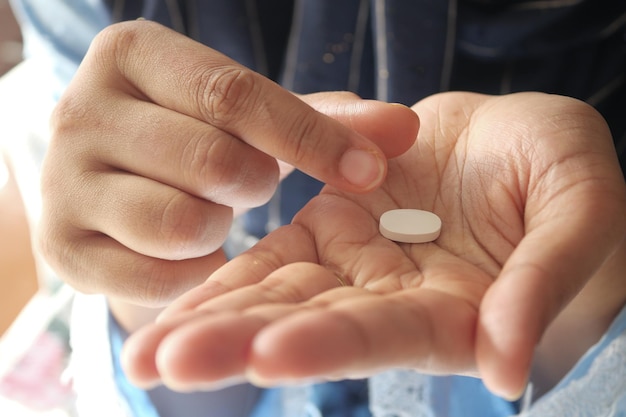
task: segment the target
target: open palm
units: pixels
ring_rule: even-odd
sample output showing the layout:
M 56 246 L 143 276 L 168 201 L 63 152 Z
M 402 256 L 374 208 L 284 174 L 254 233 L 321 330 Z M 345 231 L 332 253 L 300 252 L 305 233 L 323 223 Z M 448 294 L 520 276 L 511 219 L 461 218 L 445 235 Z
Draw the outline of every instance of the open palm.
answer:
M 143 385 L 159 379 L 175 389 L 192 389 L 244 378 L 264 386 L 313 379 L 362 377 L 393 366 L 430 372 L 480 375 L 495 391 L 512 396 L 524 386 L 535 347 L 547 325 L 586 283 L 624 235 L 624 186 L 608 131 L 601 118 L 588 106 L 568 98 L 530 93 L 496 97 L 467 93 L 448 93 L 431 97 L 413 106 L 422 121 L 416 144 L 407 153 L 390 161 L 387 179 L 382 187 L 365 195 L 350 194 L 327 187 L 300 212 L 292 223 L 270 234 L 251 250 L 229 262 L 206 281 L 173 304 L 160 322 L 139 331 L 128 341 L 124 354 L 125 367 L 132 380 Z M 434 242 L 425 244 L 400 244 L 387 240 L 378 233 L 378 219 L 384 211 L 397 208 L 416 208 L 435 212 L 443 221 L 442 235 Z

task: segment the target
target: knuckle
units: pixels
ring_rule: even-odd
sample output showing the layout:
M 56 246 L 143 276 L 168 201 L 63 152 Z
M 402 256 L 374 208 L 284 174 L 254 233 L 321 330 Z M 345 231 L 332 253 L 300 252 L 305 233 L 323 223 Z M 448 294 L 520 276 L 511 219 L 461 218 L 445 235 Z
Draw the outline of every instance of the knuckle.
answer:
M 199 189 L 202 195 L 210 196 L 216 192 L 215 188 L 218 184 L 222 187 L 226 184 L 230 184 L 237 179 L 235 173 L 235 167 L 228 163 L 233 150 L 233 144 L 231 139 L 227 137 L 219 135 L 212 135 L 200 134 L 193 137 L 189 140 L 181 158 L 182 170 L 187 177 L 186 182 Z
M 153 32 L 156 28 L 157 24 L 149 21 L 129 21 L 112 24 L 108 26 L 98 33 L 92 42 L 89 52 L 89 57 L 94 58 L 97 63 L 103 66 L 114 65 L 118 67 L 124 67 L 123 63 L 128 62 L 131 57 L 134 50 L 141 49 L 143 43 L 152 37 Z
M 302 169 L 306 170 L 310 164 L 308 162 L 311 158 L 317 145 L 319 144 L 316 138 L 325 137 L 322 126 L 319 119 L 314 112 L 307 112 L 289 126 L 288 131 L 289 151 L 291 159 L 290 163 L 297 166 Z
M 61 279 L 79 290 L 87 292 L 87 288 L 83 288 L 85 275 L 78 272 L 81 268 L 79 259 L 81 251 L 80 245 L 71 238 L 69 230 L 76 230 L 70 225 L 68 225 L 63 222 L 59 222 L 49 216 L 43 216 L 37 229 L 34 241 L 34 247 L 36 252 L 55 272 Z
M 195 80 L 190 85 L 190 95 L 197 100 L 197 107 L 205 120 L 219 126 L 224 126 L 241 117 L 248 111 L 254 108 L 257 94 L 257 83 L 255 74 L 250 71 L 234 65 L 226 65 L 219 67 L 199 70 L 191 79 Z
M 77 131 L 82 122 L 88 119 L 90 111 L 88 105 L 78 96 L 65 94 L 58 102 L 52 112 L 50 119 L 51 136 L 50 140 L 51 146 L 60 143 L 64 143 L 64 139 L 70 137 L 73 133 Z
M 164 204 L 161 210 L 157 215 L 157 239 L 165 244 L 169 253 L 174 259 L 184 254 L 189 246 L 191 246 L 195 240 L 199 238 L 198 230 L 202 228 L 198 225 L 204 223 L 200 220 L 205 216 L 196 207 L 198 206 L 188 201 L 189 197 L 178 194 Z M 195 219 L 195 221 L 189 221 L 189 219 Z
M 211 217 L 203 202 L 194 197 L 180 193 L 171 198 L 161 207 L 156 215 L 156 240 L 163 243 L 164 251 L 168 254 L 167 258 L 171 260 L 178 260 L 207 254 L 219 248 L 226 236 L 226 227 L 220 227 L 218 219 L 219 212 L 214 212 Z
M 180 159 L 181 166 L 180 170 L 186 176 L 184 181 L 192 187 L 200 196 L 216 203 L 231 206 L 255 206 L 265 203 L 272 195 L 278 182 L 278 171 L 274 158 L 246 147 L 228 135 L 219 134 L 200 134 L 191 138 L 187 143 Z

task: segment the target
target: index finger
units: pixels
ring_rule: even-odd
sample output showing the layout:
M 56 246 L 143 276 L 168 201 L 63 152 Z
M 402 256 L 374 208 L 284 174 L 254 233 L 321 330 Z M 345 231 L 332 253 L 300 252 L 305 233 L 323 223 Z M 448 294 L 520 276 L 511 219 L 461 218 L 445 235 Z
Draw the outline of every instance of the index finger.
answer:
M 386 157 L 379 147 L 367 139 L 336 121 L 318 112 L 270 80 L 246 68 L 225 56 L 162 26 L 151 22 L 137 21 L 117 24 L 104 30 L 94 41 L 96 53 L 89 54 L 87 59 L 99 59 L 105 84 L 120 86 L 120 82 L 130 83 L 126 86 L 136 94 L 165 107 L 201 120 L 227 132 L 261 151 L 296 167 L 321 181 L 351 192 L 365 192 L 375 188 L 382 182 L 387 170 Z M 412 125 L 414 116 L 407 111 L 407 117 Z

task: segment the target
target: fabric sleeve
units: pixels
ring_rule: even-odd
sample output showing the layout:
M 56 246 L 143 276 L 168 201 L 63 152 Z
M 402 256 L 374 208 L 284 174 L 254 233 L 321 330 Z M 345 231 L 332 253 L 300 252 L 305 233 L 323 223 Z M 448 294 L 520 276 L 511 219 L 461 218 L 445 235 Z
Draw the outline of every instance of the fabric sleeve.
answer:
M 626 415 L 626 308 L 625 306 L 600 341 L 586 353 L 560 383 L 531 406 L 529 410 L 520 415 L 524 417 L 570 416 L 593 417 L 599 416 L 614 417 Z
M 536 401 L 532 402 L 532 386 L 529 386 L 528 393 L 522 401 L 511 403 L 490 393 L 479 379 L 457 376 L 438 377 L 425 375 L 409 370 L 391 370 L 370 378 L 370 407 L 374 417 L 382 417 L 390 415 L 418 417 L 431 417 L 442 415 L 453 417 L 512 417 L 558 417 L 567 416 L 590 417 L 620 417 L 626 415 L 626 307 L 624 307 L 599 342 L 590 349 L 555 387 Z

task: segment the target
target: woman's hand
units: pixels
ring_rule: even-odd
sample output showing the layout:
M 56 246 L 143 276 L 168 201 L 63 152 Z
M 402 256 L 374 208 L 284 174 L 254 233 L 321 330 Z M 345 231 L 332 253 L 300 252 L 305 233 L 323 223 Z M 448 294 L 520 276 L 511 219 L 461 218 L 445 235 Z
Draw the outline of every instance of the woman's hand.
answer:
M 547 327 L 618 247 L 625 237 L 626 192 L 607 126 L 592 108 L 571 98 L 531 93 L 494 97 L 465 93 L 448 93 L 431 97 L 413 106 L 422 123 L 418 139 L 410 151 L 390 161 L 388 175 L 382 187 L 368 194 L 352 194 L 329 185 L 297 215 L 292 224 L 276 230 L 245 254 L 234 259 L 172 305 L 158 323 L 142 329 L 130 338 L 124 350 L 124 365 L 132 381 L 145 385 L 160 381 L 181 390 L 211 387 L 243 378 L 264 386 L 316 379 L 360 377 L 395 366 L 428 372 L 479 375 L 493 391 L 511 398 L 520 394 L 528 377 L 533 353 Z M 378 219 L 384 211 L 397 208 L 415 208 L 433 211 L 444 221 L 441 235 L 435 242 L 424 244 L 396 244 L 378 233 Z M 625 302 L 626 289 L 619 279 L 605 282 L 607 300 L 614 312 Z
M 407 107 L 362 100 L 348 93 L 334 93 L 297 97 L 271 81 L 239 65 L 223 55 L 153 22 L 137 21 L 110 26 L 96 38 L 71 85 L 62 97 L 52 119 L 53 135 L 43 170 L 43 212 L 38 243 L 50 264 L 62 278 L 81 291 L 103 293 L 115 299 L 150 306 L 162 306 L 199 283 L 226 261 L 220 249 L 230 228 L 234 210 L 261 205 L 271 197 L 279 180 L 279 161 L 302 170 L 346 192 L 364 193 L 378 187 L 385 177 L 388 157 L 396 156 L 412 146 L 420 122 Z

